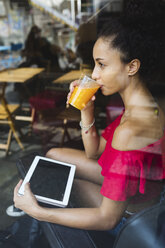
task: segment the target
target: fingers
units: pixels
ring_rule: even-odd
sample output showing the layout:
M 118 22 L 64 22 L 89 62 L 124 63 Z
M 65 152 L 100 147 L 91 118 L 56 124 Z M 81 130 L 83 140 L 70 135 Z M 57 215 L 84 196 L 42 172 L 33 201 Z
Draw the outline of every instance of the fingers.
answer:
M 76 80 L 71 83 L 69 88 L 72 93 L 74 89 L 74 88 L 76 88 L 74 87 L 79 85 L 79 80 Z
M 67 96 L 67 99 L 66 104 L 68 108 L 69 100 L 73 92 L 75 87 L 79 85 L 79 80 L 76 80 L 74 81 L 70 84 L 69 90 L 70 88 L 70 91 Z
M 68 107 L 69 105 L 69 100 L 71 96 L 72 93 L 70 91 L 67 96 L 66 106 Z
M 15 201 L 18 196 L 18 191 L 23 181 L 24 180 L 20 180 L 16 186 L 15 185 L 14 192 L 13 201 L 15 206 L 16 206 L 15 203 Z
M 14 189 L 14 193 L 17 193 L 23 181 L 24 180 L 20 180 Z
M 30 188 L 30 183 L 26 183 L 24 187 L 24 192 L 31 191 Z
M 96 96 L 95 95 L 90 99 L 93 101 L 97 100 L 96 99 Z
M 14 195 L 17 195 L 18 193 L 18 191 L 23 181 L 24 180 L 20 180 L 14 189 Z M 24 187 L 24 193 L 28 192 L 26 191 L 31 191 L 30 188 L 30 184 L 28 183 L 26 183 Z

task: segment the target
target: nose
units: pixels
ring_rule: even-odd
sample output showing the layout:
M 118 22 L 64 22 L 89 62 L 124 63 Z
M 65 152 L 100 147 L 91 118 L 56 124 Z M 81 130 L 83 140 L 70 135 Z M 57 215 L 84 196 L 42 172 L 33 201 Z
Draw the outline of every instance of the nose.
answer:
M 99 78 L 99 73 L 97 67 L 95 66 L 92 73 L 92 79 L 96 80 L 96 82 Z

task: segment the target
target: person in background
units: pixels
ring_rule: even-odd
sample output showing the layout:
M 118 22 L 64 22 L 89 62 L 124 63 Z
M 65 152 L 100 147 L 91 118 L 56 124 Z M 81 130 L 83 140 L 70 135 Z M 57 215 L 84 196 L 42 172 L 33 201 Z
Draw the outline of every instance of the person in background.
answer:
M 93 68 L 94 63 L 93 62 L 92 52 L 93 50 L 93 46 L 96 40 L 96 22 L 92 21 L 93 22 L 82 23 L 76 32 L 74 49 L 70 47 L 72 39 L 69 41 L 61 52 L 59 58 L 59 62 L 61 66 L 61 68 L 66 69 L 78 69 L 82 67 L 84 65 L 89 68 Z
M 82 63 L 85 64 L 89 65 L 92 69 L 94 65 L 94 63 L 92 53 L 94 44 L 96 40 L 97 35 L 96 26 L 97 26 L 95 21 L 90 21 L 92 22 L 89 22 L 81 24 L 77 32 L 76 37 L 76 55 L 82 59 Z
M 45 67 L 43 68 L 53 67 L 53 70 L 60 70 L 58 63 L 58 55 L 61 51 L 60 47 L 56 45 L 50 43 L 46 38 L 41 36 L 41 30 L 37 25 L 33 25 L 29 33 L 25 42 L 25 47 L 22 51 L 22 57 L 26 57 L 26 61 L 21 65 L 21 67 L 25 66 L 29 66 L 36 65 L 39 67 Z
M 105 96 L 114 94 L 118 92 L 122 98 L 125 108 L 123 112 L 115 121 L 105 128 L 100 137 L 95 127 L 94 110 L 94 102 L 96 97 L 95 95 L 81 112 L 81 118 L 82 138 L 85 151 L 66 148 L 53 148 L 46 153 L 47 157 L 69 163 L 76 164 L 76 176 L 75 183 L 80 191 L 79 197 L 81 201 L 80 206 L 76 208 L 56 209 L 50 209 L 40 206 L 30 189 L 30 185 L 26 183 L 24 196 L 18 196 L 17 193 L 22 182 L 20 181 L 15 188 L 14 193 L 14 200 L 15 206 L 21 209 L 31 216 L 41 221 L 45 221 L 70 227 L 91 230 L 111 230 L 115 236 L 124 222 L 132 215 L 147 207 L 151 206 L 159 202 L 163 191 L 163 181 L 165 177 L 165 163 L 162 159 L 165 155 L 165 150 L 161 149 L 165 139 L 165 117 L 161 108 L 151 94 L 148 87 L 153 83 L 156 84 L 160 78 L 158 76 L 162 74 L 161 65 L 165 49 L 164 33 L 164 2 L 160 0 L 129 0 L 124 1 L 122 13 L 120 17 L 113 17 L 105 26 L 99 35 L 93 49 L 93 56 L 95 64 L 92 75 L 92 77 L 100 86 L 101 92 Z M 79 83 L 76 81 L 71 83 L 68 101 L 74 88 Z

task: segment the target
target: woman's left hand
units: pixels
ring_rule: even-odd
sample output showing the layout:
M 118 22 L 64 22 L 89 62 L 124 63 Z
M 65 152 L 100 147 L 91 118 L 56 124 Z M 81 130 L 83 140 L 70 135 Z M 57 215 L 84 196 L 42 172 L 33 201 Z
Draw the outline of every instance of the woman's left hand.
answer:
M 16 186 L 14 190 L 14 203 L 15 207 L 20 209 L 27 213 L 28 214 L 34 217 L 36 216 L 37 210 L 39 206 L 35 197 L 31 191 L 29 183 L 26 183 L 24 189 L 24 195 L 18 195 L 18 191 L 22 183 L 22 180 L 20 180 L 18 184 Z

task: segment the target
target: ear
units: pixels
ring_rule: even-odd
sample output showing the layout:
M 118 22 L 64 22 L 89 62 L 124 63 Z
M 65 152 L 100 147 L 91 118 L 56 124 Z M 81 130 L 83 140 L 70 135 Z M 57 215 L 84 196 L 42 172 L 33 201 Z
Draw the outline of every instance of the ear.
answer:
M 133 59 L 130 63 L 129 61 L 128 68 L 128 75 L 131 76 L 135 75 L 138 71 L 140 67 L 140 63 L 141 64 L 139 60 L 137 59 Z

